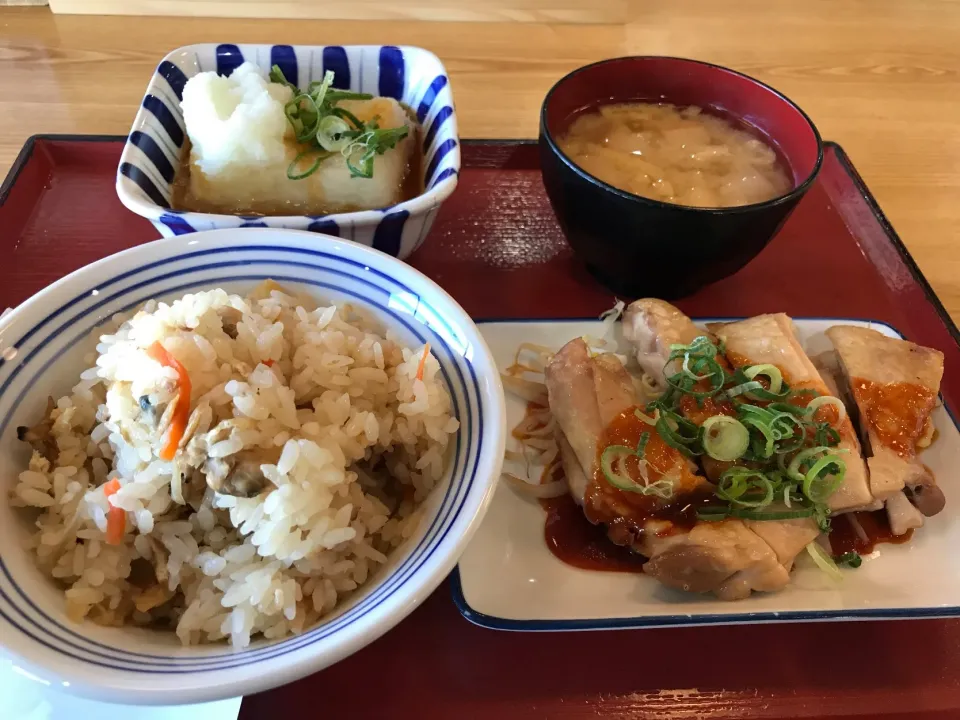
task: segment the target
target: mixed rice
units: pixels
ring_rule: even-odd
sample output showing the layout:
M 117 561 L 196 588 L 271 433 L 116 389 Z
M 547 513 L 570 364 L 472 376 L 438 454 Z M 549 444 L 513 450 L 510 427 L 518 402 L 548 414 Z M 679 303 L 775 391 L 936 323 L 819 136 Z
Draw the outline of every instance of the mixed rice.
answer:
M 430 347 L 408 348 L 355 307 L 327 305 L 289 294 L 269 281 L 245 298 L 219 289 L 187 295 L 171 304 L 152 302 L 99 338 L 96 353 L 70 394 L 52 402 L 38 425 L 19 428 L 20 438 L 33 446 L 32 456 L 13 493 L 13 502 L 37 516 L 31 542 L 40 566 L 65 587 L 68 615 L 104 624 L 172 627 L 185 645 L 229 638 L 235 647 L 245 647 L 256 634 L 275 639 L 308 628 L 374 575 L 390 552 L 414 532 L 421 503 L 442 476 L 446 448 L 459 426 Z

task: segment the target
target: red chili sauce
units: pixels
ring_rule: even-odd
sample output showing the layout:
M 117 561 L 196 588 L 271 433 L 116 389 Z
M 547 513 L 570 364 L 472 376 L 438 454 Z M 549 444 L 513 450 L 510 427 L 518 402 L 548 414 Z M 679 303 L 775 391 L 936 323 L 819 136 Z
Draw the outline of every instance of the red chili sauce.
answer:
M 859 378 L 851 378 L 851 387 L 866 425 L 876 440 L 905 458 L 913 458 L 916 453 L 916 443 L 923 433 L 928 418 L 935 405 L 936 397 L 934 392 L 920 385 L 900 382 L 894 383 L 877 383 Z
M 621 490 L 609 484 L 600 468 L 587 487 L 584 508 L 579 507 L 569 496 L 540 501 L 547 512 L 544 534 L 545 540 L 552 553 L 565 563 L 579 568 L 620 572 L 640 572 L 647 558 L 632 549 L 642 545 L 642 536 L 649 531 L 648 522 L 660 526 L 654 531 L 661 536 L 692 528 L 697 521 L 696 510 L 716 501 L 712 491 L 705 488 L 684 457 L 660 438 L 655 429 L 634 414 L 634 407 L 616 417 L 606 430 L 598 449 L 598 458 L 609 445 L 622 445 L 635 448 L 644 432 L 649 432 L 645 453 L 647 478 L 651 483 L 666 476 L 674 478 L 675 498 L 667 499 Z M 623 465 L 632 480 L 643 484 L 638 458 L 631 457 Z

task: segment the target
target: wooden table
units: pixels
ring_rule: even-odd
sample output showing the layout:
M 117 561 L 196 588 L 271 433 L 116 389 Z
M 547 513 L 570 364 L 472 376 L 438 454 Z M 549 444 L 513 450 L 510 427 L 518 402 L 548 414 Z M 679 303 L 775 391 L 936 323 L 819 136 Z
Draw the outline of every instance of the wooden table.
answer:
M 799 103 L 813 118 L 825 138 L 838 141 L 845 147 L 955 320 L 960 321 L 960 83 L 960 0 L 812 0 L 802 5 L 764 0 L 680 0 L 670 3 L 634 2 L 632 22 L 624 26 L 389 22 L 328 22 L 68 16 L 53 16 L 46 8 L 0 8 L 0 174 L 8 167 L 27 137 L 36 133 L 127 133 L 155 63 L 170 49 L 193 42 L 388 43 L 421 45 L 439 54 L 450 72 L 464 137 L 535 137 L 540 102 L 552 83 L 573 68 L 601 58 L 639 53 L 687 56 L 729 66 L 769 82 Z

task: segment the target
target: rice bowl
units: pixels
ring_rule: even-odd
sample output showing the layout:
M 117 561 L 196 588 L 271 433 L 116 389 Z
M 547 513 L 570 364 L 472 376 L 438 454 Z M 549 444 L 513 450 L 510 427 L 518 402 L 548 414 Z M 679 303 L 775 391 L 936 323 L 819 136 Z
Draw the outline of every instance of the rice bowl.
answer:
M 412 389 L 422 361 L 424 386 L 449 392 L 449 406 L 440 401 L 432 430 L 422 430 L 416 453 L 393 452 L 381 462 L 405 477 L 406 491 L 392 496 L 356 470 L 356 459 L 381 454 L 389 436 L 355 413 L 355 430 L 337 441 L 344 458 L 331 461 L 330 430 L 349 421 L 331 416 L 322 392 L 290 415 L 276 405 L 249 427 L 208 437 L 240 404 L 256 417 L 263 414 L 249 391 L 282 376 L 265 405 L 287 392 L 304 394 L 295 377 L 309 362 L 261 344 L 243 367 L 192 377 L 204 350 L 163 337 L 191 375 L 194 405 L 204 394 L 214 399 L 209 425 L 198 424 L 181 447 L 205 445 L 208 456 L 228 457 L 254 449 L 271 453 L 270 462 L 259 463 L 270 483 L 296 489 L 295 478 L 322 455 L 333 492 L 328 506 L 304 521 L 315 529 L 325 519 L 324 531 L 296 533 L 311 549 L 270 530 L 270 521 L 310 512 L 302 494 L 284 511 L 280 491 L 248 498 L 204 489 L 210 505 L 168 520 L 169 507 L 189 507 L 189 482 L 180 488 L 146 468 L 160 469 L 155 435 L 149 459 L 136 460 L 143 478 L 124 483 L 100 509 L 121 505 L 127 517 L 123 544 L 108 545 L 98 511 L 76 526 L 85 554 L 52 552 L 46 562 L 74 593 L 70 603 L 36 564 L 44 533 L 22 520 L 23 508 L 4 507 L 0 603 L 3 643 L 40 676 L 56 682 L 66 678 L 74 691 L 104 699 L 139 702 L 171 702 L 164 693 L 177 688 L 176 702 L 192 702 L 258 690 L 288 681 L 340 659 L 388 629 L 422 601 L 451 568 L 486 507 L 503 454 L 502 396 L 487 350 L 466 315 L 424 277 L 381 254 L 331 239 L 318 248 L 315 234 L 246 230 L 242 241 L 227 231 L 204 234 L 199 245 L 182 237 L 153 243 L 104 260 L 59 282 L 11 314 L 0 328 L 9 360 L 0 366 L 0 434 L 4 443 L 5 494 L 17 505 L 53 505 L 29 490 L 71 502 L 92 493 L 89 508 L 98 507 L 105 467 L 86 462 L 90 488 L 80 493 L 80 469 L 58 456 L 57 467 L 39 468 L 40 454 L 25 481 L 12 482 L 31 460 L 31 452 L 16 439 L 16 426 L 37 427 L 49 397 L 77 396 L 77 376 L 100 360 L 79 386 L 118 410 L 119 425 L 86 416 L 90 443 L 115 449 L 106 471 L 122 465 L 113 433 L 129 439 L 141 415 L 140 396 L 159 409 L 173 398 L 153 389 L 135 397 L 136 372 L 162 373 L 146 358 L 138 372 L 128 353 L 131 327 L 107 334 L 99 352 L 83 339 L 121 309 L 129 314 L 149 296 L 168 304 L 148 307 L 134 333 L 141 348 L 163 314 L 176 325 L 188 309 L 169 302 L 191 293 L 191 302 L 207 304 L 206 319 L 220 318 L 216 310 L 250 301 L 249 292 L 265 278 L 276 278 L 281 289 L 253 303 L 277 303 L 302 322 L 340 323 L 349 297 L 358 316 L 377 325 L 386 374 L 412 380 L 405 396 L 398 380 L 390 401 L 396 419 L 404 402 L 416 416 L 417 391 Z M 167 562 L 166 606 L 131 610 L 126 562 L 146 560 L 145 543 L 152 533 L 161 533 Z M 95 375 L 131 383 L 130 392 L 111 394 Z M 303 562 L 319 550 L 326 567 L 316 575 Z M 119 553 L 128 559 L 87 565 L 89 557 Z M 168 534 L 188 546 L 182 557 L 170 551 Z M 395 421 L 393 446 L 403 446 L 401 424 Z M 372 341 L 368 369 L 380 370 Z M 180 629 L 179 633 L 149 629 L 157 625 Z M 211 640 L 214 646 L 180 647 Z M 299 632 L 278 644 L 270 640 Z M 352 504 L 348 521 L 342 507 Z
M 246 647 L 255 632 L 271 639 L 302 631 L 335 608 L 339 597 L 358 589 L 386 562 L 387 553 L 412 534 L 420 517 L 416 510 L 442 475 L 446 447 L 459 426 L 428 345 L 413 350 L 397 343 L 390 333 L 378 334 L 376 322 L 351 305 L 318 305 L 310 297 L 293 297 L 269 280 L 245 298 L 219 289 L 188 294 L 170 304 L 151 301 L 115 329 L 99 330 L 96 362 L 33 428 L 21 426 L 17 432 L 33 446 L 32 456 L 13 493 L 13 504 L 42 509 L 31 541 L 40 565 L 66 586 L 67 615 L 108 625 L 172 625 L 184 645 L 228 637 L 235 648 Z M 162 347 L 191 385 L 184 394 L 176 371 L 150 355 Z M 164 436 L 177 430 L 172 457 L 164 457 Z M 175 418 L 182 407 L 183 424 L 177 429 Z M 110 520 L 116 520 L 117 537 L 111 537 Z

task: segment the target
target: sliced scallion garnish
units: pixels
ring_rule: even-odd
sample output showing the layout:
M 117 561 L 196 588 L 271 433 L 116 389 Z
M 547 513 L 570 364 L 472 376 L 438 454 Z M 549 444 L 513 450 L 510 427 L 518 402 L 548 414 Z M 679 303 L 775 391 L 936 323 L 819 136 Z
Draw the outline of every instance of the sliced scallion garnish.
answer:
M 675 413 L 669 412 L 663 412 L 659 417 L 655 426 L 658 433 L 665 443 L 689 457 L 702 454 L 696 446 L 700 436 L 700 430 L 695 424 Z
M 622 445 L 612 445 L 605 448 L 601 454 L 601 469 L 607 481 L 612 485 L 621 490 L 646 495 L 658 496 L 663 499 L 668 499 L 672 497 L 674 490 L 673 482 L 667 478 L 662 478 L 654 482 L 648 482 L 640 483 L 631 478 L 624 465 L 626 460 L 641 451 L 640 446 L 636 452 L 632 448 Z M 640 463 L 646 462 L 641 458 Z
M 862 564 L 862 557 L 856 552 L 846 552 L 834 558 L 834 560 L 838 566 L 846 566 L 852 568 L 859 568 Z
M 728 508 L 708 507 L 697 511 L 698 520 L 716 521 L 730 518 L 760 521 L 772 521 L 808 518 L 814 516 L 815 512 L 813 508 L 806 508 L 794 510 L 773 510 L 769 511 L 730 507 Z
M 306 178 L 316 172 L 322 161 L 330 155 L 321 151 L 300 151 L 288 167 L 287 172 L 287 177 L 292 180 L 298 180 Z M 312 155 L 315 161 L 305 170 L 298 170 L 301 160 Z
M 655 426 L 659 418 L 660 412 L 658 408 L 653 411 L 652 415 L 648 415 L 644 413 L 639 409 L 634 409 L 634 415 L 648 425 Z
M 828 499 L 841 485 L 846 471 L 846 464 L 836 455 L 826 455 L 815 462 L 805 475 L 802 487 L 803 494 L 807 496 L 813 503 L 825 503 Z
M 825 406 L 831 406 L 835 408 L 838 414 L 837 426 L 844 421 L 847 414 L 846 409 L 843 403 L 839 398 L 832 396 L 819 396 L 810 401 L 806 408 L 806 413 L 812 418 L 818 409 Z
M 334 73 L 327 70 L 322 81 L 311 83 L 307 91 L 303 92 L 287 80 L 278 66 L 274 65 L 270 72 L 270 81 L 289 87 L 294 97 L 285 105 L 284 112 L 293 129 L 297 142 L 313 146 L 302 150 L 288 168 L 287 177 L 296 180 L 308 177 L 318 170 L 321 162 L 336 152 L 341 153 L 352 177 L 372 179 L 375 158 L 393 147 L 410 133 L 406 125 L 396 128 L 381 129 L 376 117 L 364 123 L 346 109 L 336 105 L 343 100 L 368 100 L 373 96 L 333 88 Z M 315 149 L 317 153 L 314 164 L 306 171 L 299 170 L 299 162 Z
M 323 149 L 329 152 L 340 152 L 350 141 L 348 134 L 350 131 L 350 126 L 341 118 L 334 115 L 329 115 L 322 118 L 318 124 L 316 135 L 317 142 Z
M 813 421 L 818 408 L 840 403 L 809 388 L 793 390 L 776 364 L 757 364 L 730 371 L 723 361 L 723 348 L 705 335 L 687 344 L 673 344 L 664 368 L 668 390 L 635 417 L 654 427 L 663 442 L 691 459 L 704 454 L 718 461 L 736 463 L 719 476 L 715 493 L 725 505 L 701 508 L 699 516 L 716 520 L 724 517 L 757 520 L 812 518 L 824 533 L 830 530 L 829 498 L 842 484 L 846 468 L 836 447 L 840 442 L 840 435 L 830 423 Z M 691 397 L 702 410 L 710 401 L 719 412 L 709 415 L 698 428 L 686 418 Z
M 783 379 L 781 371 L 775 366 L 771 364 L 762 364 L 758 365 L 754 365 L 744 369 L 744 375 L 750 380 L 754 380 L 758 375 L 766 377 L 769 381 L 769 385 L 766 389 L 774 395 L 779 394 L 783 383 Z
M 806 548 L 809 554 L 821 570 L 835 579 L 842 580 L 843 576 L 833 559 L 816 541 L 807 544 Z
M 738 466 L 734 466 L 723 472 L 718 480 L 716 492 L 718 496 L 736 506 L 745 508 L 758 509 L 768 506 L 773 501 L 775 489 L 770 479 L 761 471 Z
M 703 436 L 702 443 L 706 454 L 719 461 L 730 462 L 738 460 L 749 449 L 750 437 L 749 432 L 745 426 L 735 418 L 724 415 L 714 415 L 706 419 L 702 425 Z

